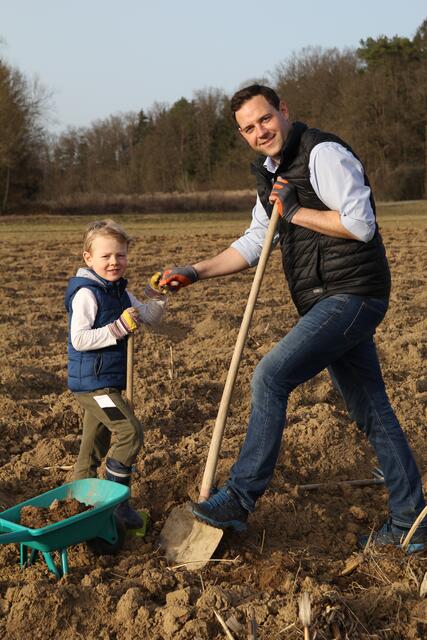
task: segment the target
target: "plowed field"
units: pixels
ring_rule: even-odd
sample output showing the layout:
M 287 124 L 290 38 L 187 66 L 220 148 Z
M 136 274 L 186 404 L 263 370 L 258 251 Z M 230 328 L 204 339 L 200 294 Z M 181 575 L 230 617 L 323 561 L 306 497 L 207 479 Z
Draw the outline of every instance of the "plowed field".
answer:
M 116 556 L 95 557 L 83 544 L 69 548 L 70 575 L 58 581 L 41 561 L 21 571 L 18 545 L 0 545 L 0 637 L 7 639 L 103 640 L 218 639 L 226 637 L 214 613 L 215 608 L 230 623 L 235 640 L 247 638 L 247 617 L 255 614 L 258 639 L 302 639 L 297 603 L 301 591 L 308 591 L 312 599 L 312 639 L 421 639 L 427 637 L 427 600 L 418 594 L 427 567 L 426 554 L 406 557 L 400 550 L 371 551 L 350 574 L 342 575 L 347 561 L 356 550 L 356 536 L 382 523 L 387 513 L 387 495 L 379 486 L 356 488 L 338 484 L 307 492 L 297 485 L 369 478 L 376 463 L 368 444 L 347 415 L 345 408 L 325 373 L 296 390 L 291 397 L 283 445 L 273 482 L 251 517 L 246 535 L 225 534 L 214 557 L 220 559 L 199 572 L 169 567 L 158 544 L 158 535 L 171 508 L 196 497 L 222 390 L 253 275 L 250 271 L 226 278 L 199 283 L 170 298 L 168 317 L 159 333 L 141 332 L 136 336 L 135 391 L 136 412 L 145 426 L 145 447 L 138 458 L 133 487 L 134 505 L 151 513 L 151 526 L 146 540 L 128 536 L 123 551 Z M 67 280 L 80 265 L 81 232 L 89 219 L 0 218 L 2 263 L 3 269 L 0 304 L 0 510 L 4 509 L 68 481 L 79 446 L 82 413 L 66 386 L 66 349 L 67 327 L 63 296 Z M 425 425 L 425 405 L 427 394 L 425 329 L 427 250 L 424 218 L 400 217 L 385 216 L 382 229 L 392 270 L 393 286 L 390 311 L 377 332 L 377 343 L 392 404 L 413 447 L 427 488 L 427 443 Z M 147 278 L 158 268 L 200 260 L 226 247 L 245 227 L 247 216 L 206 216 L 118 217 L 135 237 L 128 274 L 130 290 L 142 298 Z M 283 280 L 278 250 L 269 263 L 241 366 L 218 465 L 218 483 L 224 481 L 242 443 L 249 412 L 249 384 L 255 364 L 295 323 L 296 315 Z

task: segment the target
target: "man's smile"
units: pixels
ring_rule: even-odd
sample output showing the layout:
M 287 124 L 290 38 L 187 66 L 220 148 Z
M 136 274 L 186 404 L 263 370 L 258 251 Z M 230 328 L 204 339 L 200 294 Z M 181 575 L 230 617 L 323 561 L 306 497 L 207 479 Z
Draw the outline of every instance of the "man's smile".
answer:
M 259 144 L 260 146 L 264 146 L 270 144 L 275 138 L 275 134 L 272 134 L 274 135 L 270 135 L 268 138 L 261 140 L 260 140 Z

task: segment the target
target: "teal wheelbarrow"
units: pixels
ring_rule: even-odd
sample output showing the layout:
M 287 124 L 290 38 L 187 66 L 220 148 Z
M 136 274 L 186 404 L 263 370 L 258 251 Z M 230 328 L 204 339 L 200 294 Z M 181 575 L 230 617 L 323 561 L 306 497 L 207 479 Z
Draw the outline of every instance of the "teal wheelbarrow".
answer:
M 0 513 L 0 544 L 20 543 L 20 563 L 22 568 L 33 564 L 38 554 L 42 554 L 50 571 L 59 578 L 68 573 L 67 546 L 86 542 L 91 551 L 98 554 L 115 554 L 121 549 L 125 536 L 125 528 L 115 516 L 114 511 L 117 505 L 129 497 L 129 490 L 126 486 L 106 480 L 98 479 L 84 479 L 67 483 L 19 504 Z M 54 500 L 62 500 L 73 497 L 80 502 L 94 508 L 45 527 L 34 529 L 19 524 L 21 510 L 24 506 L 49 507 Z M 60 567 L 56 565 L 53 556 L 54 552 L 58 554 L 60 559 Z

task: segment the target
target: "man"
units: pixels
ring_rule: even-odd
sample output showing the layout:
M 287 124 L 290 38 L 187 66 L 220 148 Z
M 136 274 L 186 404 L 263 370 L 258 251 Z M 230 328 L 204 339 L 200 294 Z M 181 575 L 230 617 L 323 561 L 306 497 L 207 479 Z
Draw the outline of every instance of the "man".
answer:
M 299 323 L 257 364 L 252 383 L 252 406 L 246 438 L 227 483 L 204 502 L 192 505 L 196 517 L 216 527 L 244 530 L 248 515 L 270 483 L 278 457 L 286 415 L 287 400 L 291 391 L 326 368 L 345 401 L 351 417 L 366 435 L 374 448 L 383 472 L 389 495 L 390 518 L 372 539 L 377 544 L 399 544 L 425 506 L 420 475 L 405 436 L 388 400 L 373 339 L 376 328 L 386 314 L 390 291 L 390 274 L 384 248 L 375 218 L 375 203 L 363 165 L 348 145 L 336 136 L 289 120 L 288 108 L 271 88 L 255 84 L 239 91 L 231 99 L 231 107 L 240 133 L 253 150 L 260 154 L 252 165 L 258 193 L 249 229 L 227 249 L 214 257 L 185 267 L 175 267 L 164 272 L 160 284 L 176 290 L 200 280 L 238 272 L 257 264 L 274 202 L 279 206 L 280 222 L 275 241 L 280 243 L 284 270 L 292 298 L 300 315 Z M 427 518 L 419 527 L 408 550 L 419 551 L 427 547 Z M 361 536 L 360 545 L 365 546 L 368 536 Z

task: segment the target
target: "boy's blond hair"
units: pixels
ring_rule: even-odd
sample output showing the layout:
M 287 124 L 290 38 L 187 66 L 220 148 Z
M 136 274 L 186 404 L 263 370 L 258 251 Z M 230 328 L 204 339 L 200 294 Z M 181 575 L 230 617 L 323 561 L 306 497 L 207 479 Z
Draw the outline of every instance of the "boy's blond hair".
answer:
M 111 236 L 124 243 L 129 247 L 132 239 L 126 231 L 117 223 L 111 219 L 106 219 L 104 220 L 94 221 L 87 226 L 83 238 L 83 251 L 90 253 L 94 239 L 98 236 Z

